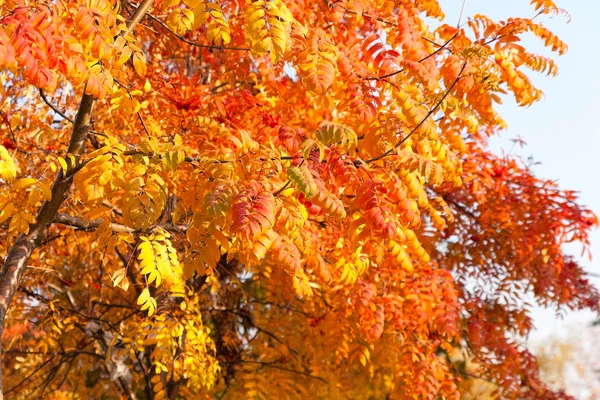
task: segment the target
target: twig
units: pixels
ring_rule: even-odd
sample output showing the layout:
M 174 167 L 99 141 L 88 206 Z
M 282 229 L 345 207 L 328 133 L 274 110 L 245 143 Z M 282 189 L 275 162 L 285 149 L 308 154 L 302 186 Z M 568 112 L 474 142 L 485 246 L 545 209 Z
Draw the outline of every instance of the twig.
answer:
M 74 124 L 74 122 L 72 118 L 68 117 L 65 113 L 61 112 L 58 108 L 51 103 L 47 97 L 43 89 L 39 89 L 39 92 L 41 97 L 46 104 L 57 114 L 72 124 Z
M 457 24 L 457 28 L 459 28 L 461 26 L 461 22 L 466 6 L 466 0 L 463 0 L 463 1 L 460 14 L 458 20 Z
M 141 115 L 140 111 L 137 111 L 136 113 L 138 117 L 147 136 L 151 136 L 149 130 L 148 130 L 143 118 Z M 132 100 L 133 102 L 133 97 L 128 87 L 119 81 L 118 79 L 114 78 L 114 81 L 119 85 L 125 89 L 131 101 Z
M 43 369 L 53 358 L 54 357 L 50 357 L 43 363 L 17 384 L 4 392 L 5 395 L 16 390 L 20 387 L 34 375 Z
M 384 24 L 389 26 L 398 27 L 398 24 L 384 19 L 380 17 L 376 17 L 369 14 L 363 13 L 362 16 L 366 18 L 374 19 Z M 443 47 L 440 44 L 422 35 L 421 39 L 428 42 L 433 45 L 439 47 Z M 350 9 L 344 9 L 344 12 L 350 14 L 354 15 L 358 15 L 358 12 Z M 331 9 L 333 5 L 327 0 L 325 0 L 326 5 Z
M 444 44 L 440 45 L 436 50 L 424 57 L 419 60 L 418 63 L 421 63 L 426 60 L 440 52 L 448 46 L 452 40 L 453 40 L 457 37 L 458 33 L 457 31 L 453 36 L 448 39 Z M 400 70 L 380 76 L 374 77 L 370 77 L 364 78 L 367 80 L 383 80 L 390 77 L 398 74 L 404 71 L 404 68 L 400 69 Z
M 83 220 L 77 217 L 62 213 L 58 213 L 52 222 L 73 227 L 87 232 L 94 231 L 98 228 L 103 221 L 103 219 L 87 220 Z M 110 226 L 113 232 L 122 233 L 138 233 L 142 231 L 116 223 L 110 223 Z M 157 227 L 168 231 L 184 233 L 188 227 L 184 225 L 176 225 L 169 223 L 155 225 Z
M 446 91 L 442 97 L 437 103 L 417 125 L 411 131 L 408 135 L 400 140 L 394 147 L 383 153 L 378 156 L 372 158 L 365 161 L 364 162 L 368 164 L 379 160 L 388 156 L 394 153 L 396 148 L 400 146 L 410 138 L 425 122 L 425 121 L 435 113 L 445 99 L 450 93 L 454 87 L 462 77 L 462 73 L 466 67 L 467 63 L 465 62 L 462 67 L 457 77 L 454 81 Z M 360 164 L 364 161 L 355 161 L 355 164 Z
M 302 375 L 313 379 L 318 380 L 326 384 L 330 384 L 328 381 L 320 377 L 313 375 L 309 373 L 280 366 L 273 363 L 258 361 L 246 360 L 242 360 L 238 362 L 234 362 L 220 361 L 223 363 L 243 363 L 256 364 L 261 365 L 280 370 L 294 373 Z
M 288 180 L 283 187 L 282 187 L 273 194 L 274 197 L 278 195 L 282 192 L 290 185 L 291 181 Z
M 7 117 L 4 113 L 0 111 L 0 117 L 1 115 L 7 125 L 10 133 L 11 133 L 12 139 L 15 144 L 16 147 L 17 143 L 16 137 L 13 130 Z
M 171 34 L 180 40 L 186 43 L 196 47 L 211 49 L 220 50 L 246 51 L 250 51 L 250 48 L 244 47 L 230 47 L 224 46 L 210 45 L 204 44 L 189 40 L 170 29 L 171 28 L 162 21 L 151 14 L 147 14 L 151 19 L 158 23 Z
M 308 318 L 317 318 L 317 316 L 311 314 L 304 311 L 300 310 L 290 307 L 274 303 L 266 302 L 255 301 L 251 301 L 247 303 L 250 304 L 257 304 L 267 306 L 275 307 L 289 311 L 303 315 Z

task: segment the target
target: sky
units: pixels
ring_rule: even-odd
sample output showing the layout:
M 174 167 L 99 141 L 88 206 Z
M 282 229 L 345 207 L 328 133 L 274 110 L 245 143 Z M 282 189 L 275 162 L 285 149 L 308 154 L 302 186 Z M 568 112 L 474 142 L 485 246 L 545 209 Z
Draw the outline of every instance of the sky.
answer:
M 561 57 L 554 57 L 559 67 L 559 76 L 548 77 L 535 73 L 529 74 L 534 82 L 545 94 L 544 99 L 528 108 L 517 107 L 512 99 L 506 98 L 504 103 L 499 109 L 508 126 L 501 136 L 492 140 L 490 144 L 495 151 L 511 151 L 526 158 L 532 155 L 540 164 L 534 168 L 536 176 L 556 180 L 561 188 L 580 191 L 580 202 L 600 215 L 600 154 L 600 125 L 595 119 L 600 117 L 600 75 L 598 71 L 600 64 L 599 40 L 600 36 L 600 0 L 554 0 L 558 6 L 566 9 L 571 15 L 571 22 L 565 16 L 543 17 L 539 20 L 563 39 L 569 45 L 569 51 Z M 587 312 L 570 313 L 563 319 L 556 318 L 555 311 L 538 308 L 534 313 L 535 330 L 529 337 L 530 343 L 535 344 L 549 337 L 567 337 L 574 328 L 594 321 L 594 314 Z M 461 21 L 465 22 L 469 16 L 479 13 L 498 20 L 513 16 L 530 18 L 536 13 L 528 0 L 466 0 Z M 600 230 L 592 232 L 592 253 L 597 255 L 593 260 L 580 259 L 587 271 L 600 275 Z M 447 18 L 447 24 L 458 22 L 464 0 L 439 0 Z M 543 46 L 542 42 L 532 37 L 522 42 L 529 51 L 546 55 L 552 55 Z M 515 148 L 509 140 L 518 136 L 524 138 L 528 145 L 523 149 Z M 569 246 L 566 250 L 579 257 L 581 246 Z M 591 281 L 600 288 L 600 278 L 592 276 Z

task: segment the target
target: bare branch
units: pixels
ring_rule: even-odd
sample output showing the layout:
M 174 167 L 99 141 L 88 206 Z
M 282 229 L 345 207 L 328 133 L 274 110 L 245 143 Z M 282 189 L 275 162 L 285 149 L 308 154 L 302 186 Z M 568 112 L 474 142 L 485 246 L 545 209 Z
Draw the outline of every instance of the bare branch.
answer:
M 103 219 L 85 220 L 63 213 L 57 213 L 53 221 L 55 223 L 74 227 L 80 230 L 91 232 L 97 229 L 103 221 Z M 167 231 L 174 232 L 186 232 L 188 228 L 186 225 L 175 225 L 171 223 L 156 224 L 154 228 L 160 228 Z M 110 226 L 113 232 L 120 233 L 139 233 L 143 231 L 134 229 L 118 223 L 110 223 Z
M 42 89 L 39 89 L 39 92 L 42 99 L 54 112 L 72 124 L 74 124 L 74 123 L 73 119 L 69 117 L 50 102 L 45 93 Z

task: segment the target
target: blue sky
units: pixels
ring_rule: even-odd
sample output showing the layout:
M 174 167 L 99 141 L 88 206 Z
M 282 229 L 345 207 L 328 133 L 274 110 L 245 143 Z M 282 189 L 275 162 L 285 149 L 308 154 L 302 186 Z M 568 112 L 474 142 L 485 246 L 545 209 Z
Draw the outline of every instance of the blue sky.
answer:
M 512 99 L 506 99 L 500 110 L 509 127 L 499 138 L 492 140 L 491 145 L 496 151 L 509 151 L 513 146 L 509 139 L 522 136 L 528 144 L 524 149 L 516 149 L 512 152 L 527 157 L 531 155 L 542 164 L 535 167 L 536 176 L 557 180 L 561 188 L 579 191 L 581 202 L 600 214 L 600 186 L 598 182 L 600 151 L 600 125 L 595 119 L 600 117 L 599 101 L 600 91 L 600 20 L 600 0 L 555 1 L 557 5 L 566 9 L 573 16 L 571 21 L 562 16 L 544 17 L 540 20 L 562 38 L 569 46 L 568 54 L 555 58 L 559 68 L 559 77 L 548 77 L 533 73 L 533 81 L 546 94 L 544 99 L 528 108 L 518 108 Z M 512 17 L 532 17 L 535 13 L 528 0 L 467 0 L 462 21 L 478 12 L 497 20 Z M 578 324 L 588 323 L 594 319 L 594 314 L 587 312 L 571 313 L 561 320 L 556 317 L 554 310 L 536 309 L 534 316 L 536 330 L 529 338 L 535 342 L 549 336 L 565 336 L 568 328 Z M 600 275 L 600 231 L 592 233 L 592 251 L 597 257 L 591 261 L 581 260 L 589 271 Z M 454 25 L 458 20 L 463 0 L 439 0 L 448 22 Z M 529 51 L 550 55 L 539 40 L 527 38 L 524 42 Z M 571 246 L 566 249 L 574 255 L 579 255 L 580 247 Z M 591 278 L 592 282 L 600 287 L 600 278 Z

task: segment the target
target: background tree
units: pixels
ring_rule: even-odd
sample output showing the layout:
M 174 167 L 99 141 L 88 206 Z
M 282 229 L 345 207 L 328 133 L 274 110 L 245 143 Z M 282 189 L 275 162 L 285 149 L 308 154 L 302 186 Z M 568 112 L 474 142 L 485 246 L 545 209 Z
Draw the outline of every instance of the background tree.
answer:
M 447 23 L 436 0 L 415 1 L 151 0 L 136 1 L 80 0 L 54 2 L 11 0 L 0 2 L 0 124 L 4 134 L 0 154 L 0 252 L 4 262 L 0 277 L 0 316 L 4 393 L 10 398 L 416 398 L 457 398 L 468 371 L 455 365 L 455 349 L 466 349 L 480 377 L 496 387 L 503 398 L 561 398 L 567 395 L 547 389 L 539 379 L 536 360 L 517 340 L 531 329 L 530 306 L 522 298 L 531 293 L 539 304 L 562 309 L 598 308 L 598 294 L 579 265 L 561 251 L 565 242 L 580 242 L 588 252 L 588 231 L 598 223 L 594 214 L 577 203 L 576 195 L 536 176 L 522 160 L 490 153 L 486 139 L 505 127 L 493 105 L 510 92 L 525 107 L 542 97 L 523 70 L 556 74 L 553 60 L 530 53 L 518 43 L 522 34 L 531 33 L 560 55 L 567 46 L 539 22 L 546 16 L 565 13 L 550 0 L 532 0 L 535 19 L 515 18 L 496 22 L 480 14 L 463 24 Z M 429 29 L 424 17 L 439 19 L 439 28 Z
M 541 379 L 552 388 L 566 390 L 578 399 L 598 399 L 600 395 L 600 371 L 598 359 L 597 339 L 600 331 L 598 325 L 584 326 L 579 325 L 570 327 L 569 331 L 565 336 L 549 338 L 533 346 L 539 362 Z

